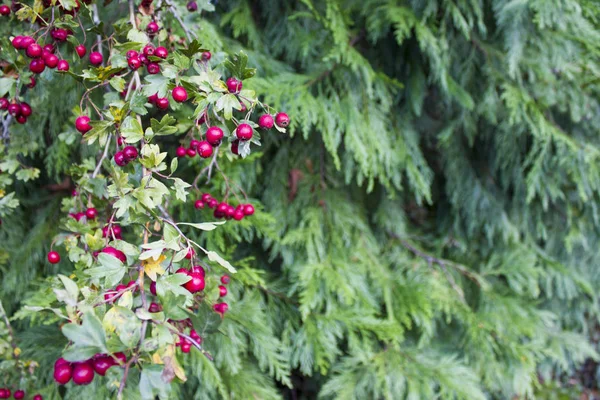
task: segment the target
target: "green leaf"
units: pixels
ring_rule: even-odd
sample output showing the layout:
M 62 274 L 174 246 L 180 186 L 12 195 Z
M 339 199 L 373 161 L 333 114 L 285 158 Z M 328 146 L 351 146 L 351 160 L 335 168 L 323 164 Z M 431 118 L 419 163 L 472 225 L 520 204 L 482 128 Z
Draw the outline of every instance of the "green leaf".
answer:
M 182 295 L 187 297 L 191 297 L 191 293 L 186 289 L 181 286 L 191 279 L 190 276 L 183 274 L 176 273 L 166 276 L 164 275 L 156 280 L 156 288 L 158 296 L 164 296 L 168 293 L 173 293 L 177 295 Z
M 121 92 L 124 90 L 125 86 L 125 81 L 123 78 L 116 76 L 109 81 L 110 86 L 114 88 L 116 91 Z
M 198 40 L 194 39 L 191 43 L 190 42 L 187 49 L 180 50 L 181 53 L 190 58 L 191 58 L 198 53 L 203 52 L 208 50 L 204 49 L 203 49 Z
M 4 77 L 0 78 L 0 97 L 3 97 L 16 87 L 16 80 L 13 78 L 7 77 Z
M 192 322 L 194 328 L 199 335 L 203 337 L 209 334 L 217 332 L 219 327 L 223 321 L 219 314 L 218 314 L 205 302 L 201 302 L 197 312 L 195 313 L 188 310 L 188 314 Z
M 133 28 L 127 34 L 127 39 L 131 42 L 139 43 L 142 45 L 148 44 L 150 40 L 147 34 L 137 29 Z
M 110 287 L 116 286 L 121 280 L 125 274 L 127 269 L 120 260 L 113 256 L 101 252 L 98 256 L 98 260 L 101 266 L 93 268 L 87 269 L 86 273 L 92 277 L 98 279 L 105 278 L 105 286 Z
M 139 320 L 134 312 L 127 308 L 119 306 L 113 306 L 105 315 L 103 322 L 104 328 L 108 331 L 116 331 L 122 343 L 128 347 L 134 347 L 139 342 L 141 335 L 141 321 Z
M 108 134 L 109 129 L 113 127 L 114 123 L 113 121 L 105 120 L 96 120 L 90 122 L 92 129 L 83 136 L 88 142 L 88 144 L 93 144 L 97 140 L 102 141 L 106 139 Z
M 179 222 L 177 225 L 184 225 L 191 226 L 197 229 L 199 229 L 205 231 L 211 231 L 215 229 L 218 225 L 222 225 L 226 223 L 226 221 L 216 221 L 214 222 L 192 223 Z
M 91 351 L 94 348 L 96 353 L 107 353 L 108 351 L 106 347 L 106 337 L 101 321 L 91 312 L 86 312 L 83 316 L 81 325 L 74 323 L 65 324 L 62 328 L 62 333 L 72 342 L 72 346 L 76 348 L 84 349 L 83 352 Z M 70 353 L 69 356 L 74 356 L 76 353 Z M 66 359 L 69 361 L 81 361 L 79 360 L 72 360 Z
M 231 120 L 233 113 L 233 109 L 239 110 L 243 109 L 236 95 L 230 93 L 223 95 L 216 101 L 215 106 L 215 111 L 223 111 L 224 116 L 227 120 Z
M 173 53 L 173 62 L 176 67 L 180 70 L 184 70 L 189 68 L 191 64 L 191 59 L 177 51 Z
M 178 158 L 176 157 L 172 159 L 170 166 L 170 172 L 172 175 L 175 171 L 176 172 L 178 165 Z
M 162 379 L 163 368 L 161 365 L 153 364 L 145 365 L 141 373 L 139 384 L 139 392 L 142 400 L 154 400 L 158 396 L 160 400 L 166 400 L 169 396 L 171 386 Z
M 142 127 L 139 121 L 135 117 L 127 116 L 121 125 L 121 134 L 125 139 L 126 143 L 137 143 L 142 139 L 144 135 Z
M 169 78 L 166 77 L 160 74 L 156 74 L 152 75 L 148 75 L 145 79 L 148 84 L 144 86 L 143 90 L 143 94 L 147 96 L 147 97 L 156 94 L 160 97 L 166 97 L 168 92 Z
M 185 202 L 187 197 L 187 193 L 185 189 L 190 187 L 192 186 L 188 183 L 184 181 L 179 178 L 173 178 L 174 182 L 174 186 L 176 193 L 176 198 L 184 202 Z
M 151 127 L 155 135 L 160 136 L 169 135 L 177 132 L 177 127 L 173 125 L 177 124 L 176 123 L 176 119 L 167 114 L 163 116 L 159 123 L 158 119 L 151 118 Z
M 219 255 L 215 252 L 213 251 L 209 251 L 205 253 L 208 257 L 210 261 L 212 261 L 216 262 L 223 267 L 233 274 L 238 272 L 237 271 L 229 262 L 225 260 Z
M 129 106 L 132 111 L 142 116 L 147 114 L 148 112 L 145 106 L 147 102 L 147 96 L 143 95 L 139 90 L 135 90 L 131 97 Z
M 23 168 L 18 171 L 15 175 L 16 179 L 22 181 L 27 182 L 31 180 L 34 180 L 38 178 L 40 173 L 40 170 L 36 168 Z
M 178 291 L 173 290 L 165 293 L 163 295 L 159 295 L 160 303 L 163 307 L 163 311 L 165 315 L 168 319 L 172 319 L 176 321 L 182 320 L 187 318 L 187 314 L 184 308 L 191 304 L 191 293 L 183 288 L 179 288 L 186 291 L 188 293 L 185 295 L 177 295 Z M 174 274 L 170 276 L 179 275 L 184 275 L 182 274 Z M 157 294 L 158 292 L 158 282 L 157 284 Z M 160 282 L 160 278 L 158 281 Z

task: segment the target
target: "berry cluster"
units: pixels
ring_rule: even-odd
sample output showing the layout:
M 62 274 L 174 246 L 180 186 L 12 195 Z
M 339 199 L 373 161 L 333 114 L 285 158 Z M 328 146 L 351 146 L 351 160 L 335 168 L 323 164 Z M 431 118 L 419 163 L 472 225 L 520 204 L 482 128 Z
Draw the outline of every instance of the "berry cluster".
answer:
M 11 396 L 11 390 L 7 388 L 0 388 L 0 399 L 9 399 Z M 24 399 L 25 397 L 25 393 L 24 391 L 19 389 L 14 392 L 13 397 L 13 398 L 18 400 L 20 399 Z M 32 397 L 32 400 L 43 400 L 43 396 L 39 394 L 37 394 Z
M 129 281 L 126 285 L 120 284 L 116 286 L 114 290 L 107 291 L 104 295 L 104 300 L 109 303 L 111 303 L 118 299 L 123 293 L 133 287 L 134 293 L 137 289 L 137 281 Z
M 13 116 L 18 123 L 23 124 L 27 122 L 27 118 L 32 114 L 32 110 L 29 104 L 25 102 L 21 102 L 19 103 L 15 102 L 11 103 L 5 98 L 0 98 L 0 110 L 7 110 L 9 114 Z
M 139 154 L 137 148 L 133 146 L 129 145 L 122 150 L 115 153 L 113 158 L 115 162 L 118 166 L 124 166 L 137 158 Z
M 86 219 L 88 220 L 92 220 L 96 218 L 98 214 L 98 213 L 97 209 L 93 207 L 88 207 L 85 212 L 69 213 L 69 216 L 73 218 L 78 222 L 84 217 L 88 218 Z
M 95 373 L 99 375 L 104 376 L 109 368 L 118 365 L 124 365 L 128 359 L 124 353 L 119 352 L 111 356 L 104 354 L 98 354 L 88 360 L 80 362 L 71 363 L 60 357 L 55 363 L 53 376 L 55 381 L 59 384 L 63 385 L 67 383 L 72 379 L 76 385 L 87 385 L 93 381 Z
M 253 204 L 240 204 L 236 207 L 226 202 L 219 202 L 208 193 L 204 193 L 200 200 L 195 200 L 194 207 L 197 209 L 202 209 L 207 207 L 215 210 L 213 214 L 215 218 L 225 218 L 230 219 L 232 218 L 240 222 L 244 217 L 253 215 L 255 211 Z
M 185 337 L 179 334 L 178 341 L 176 342 L 176 346 L 181 348 L 183 354 L 184 353 L 189 353 L 191 349 L 192 345 L 192 342 L 190 341 Z M 187 335 L 188 336 L 199 344 L 203 343 L 202 342 L 202 339 L 198 334 L 192 327 Z
M 144 64 L 149 75 L 150 74 L 158 74 L 161 70 L 158 62 L 152 60 L 161 59 L 166 59 L 169 54 L 168 50 L 163 46 L 155 47 L 150 43 L 143 48 L 141 53 L 134 50 L 129 50 L 126 54 L 129 68 L 133 70 L 137 70 Z M 154 22 L 150 22 L 147 28 L 147 32 L 156 30 L 157 33 L 160 27 Z

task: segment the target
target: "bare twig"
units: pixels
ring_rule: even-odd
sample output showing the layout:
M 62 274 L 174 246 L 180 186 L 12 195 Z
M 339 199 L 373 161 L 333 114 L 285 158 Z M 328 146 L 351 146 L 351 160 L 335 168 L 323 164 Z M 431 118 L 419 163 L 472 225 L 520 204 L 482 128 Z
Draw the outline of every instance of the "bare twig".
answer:
M 188 41 L 192 42 L 192 37 L 197 38 L 196 34 L 188 29 L 186 25 L 176 8 L 167 0 L 165 0 L 165 4 L 166 4 L 173 15 L 179 23 L 184 31 L 188 40 Z
M 102 165 L 103 161 L 106 159 L 111 140 L 111 136 L 108 136 L 106 144 L 102 155 L 96 166 L 96 167 L 92 175 L 92 178 L 95 178 L 98 174 Z

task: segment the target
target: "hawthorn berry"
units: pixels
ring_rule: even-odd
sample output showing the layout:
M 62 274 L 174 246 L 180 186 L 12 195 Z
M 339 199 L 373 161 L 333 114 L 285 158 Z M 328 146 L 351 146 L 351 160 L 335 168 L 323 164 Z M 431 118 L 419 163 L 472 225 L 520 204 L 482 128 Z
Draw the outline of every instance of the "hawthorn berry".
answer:
M 234 140 L 231 144 L 231 152 L 236 155 L 239 155 L 239 140 Z
M 10 398 L 11 394 L 11 393 L 10 389 L 6 388 L 2 388 L 4 389 L 0 389 L 0 398 L 5 399 L 6 399 Z
M 98 214 L 98 212 L 96 208 L 90 207 L 89 209 L 88 207 L 85 213 L 88 220 L 92 220 L 96 218 Z
M 42 57 L 44 62 L 47 67 L 53 69 L 57 67 L 59 63 L 59 58 L 55 54 L 49 53 L 44 53 L 43 57 Z
M 0 5 L 0 15 L 5 16 L 11 15 L 10 14 L 10 8 L 6 5 Z
M 22 42 L 23 40 L 23 36 L 16 36 L 12 39 L 11 43 L 16 50 L 21 49 Z
M 195 253 L 194 249 L 190 247 L 188 250 L 187 254 L 186 254 L 185 258 L 189 260 L 189 259 L 193 259 L 192 258 L 195 254 Z
M 77 385 L 87 385 L 93 381 L 94 375 L 94 369 L 89 363 L 85 362 L 83 363 L 79 363 L 75 365 L 72 376 L 73 382 Z
M 213 126 L 209 127 L 206 133 L 206 139 L 210 145 L 214 146 L 218 146 L 221 142 L 221 141 L 224 136 L 222 129 L 216 126 Z
M 290 122 L 290 118 L 289 117 L 286 113 L 282 112 L 281 112 L 277 114 L 276 113 L 275 122 L 279 127 L 286 127 L 288 126 Z
M 95 372 L 96 373 L 101 376 L 105 376 L 107 370 L 113 366 L 115 365 L 115 361 L 109 356 L 103 355 L 93 360 L 93 368 Z
M 236 209 L 233 215 L 233 217 L 236 221 L 240 221 L 244 218 L 244 214 L 243 210 L 240 209 Z
M 195 149 L 199 146 L 200 142 L 200 141 L 193 139 L 190 142 L 189 147 Z
M 36 79 L 32 76 L 31 78 L 30 76 L 30 81 L 28 85 L 27 83 L 27 87 L 31 89 L 35 87 L 37 82 L 36 83 Z
M 32 110 L 29 104 L 25 102 L 22 102 L 20 105 L 20 114 L 26 117 L 28 117 L 32 114 Z
M 139 56 L 139 53 L 137 51 L 133 50 L 129 50 L 128 52 L 127 50 L 126 57 L 127 59 L 136 58 L 140 57 Z
M 161 311 L 162 307 L 158 304 L 154 302 L 152 302 L 149 307 L 149 312 L 152 313 L 156 313 Z
M 214 311 L 218 313 L 223 317 L 224 313 L 228 311 L 228 304 L 224 302 L 220 303 L 218 303 L 213 306 Z
M 203 201 L 202 203 L 202 200 L 196 200 L 194 203 L 194 207 L 197 209 L 203 209 L 205 205 Z
M 176 86 L 172 91 L 172 96 L 175 101 L 181 103 L 181 102 L 185 102 L 188 98 L 188 94 L 186 90 L 186 89 L 181 86 Z
M 219 288 L 219 296 L 222 297 L 226 296 L 228 292 L 226 287 L 222 285 L 220 285 Z
M 169 102 L 168 98 L 159 98 L 156 100 L 156 104 L 157 108 L 164 110 L 168 108 L 169 106 Z
M 235 209 L 232 205 L 228 205 L 225 214 L 228 219 L 233 217 L 235 213 Z
M 113 157 L 115 162 L 118 166 L 125 166 L 127 163 L 128 162 L 125 156 L 122 151 L 117 151 Z
M 155 283 L 154 281 L 150 283 L 150 285 L 149 289 L 152 295 L 156 296 L 157 295 L 156 288 L 156 281 Z
M 244 210 L 244 215 L 249 216 L 253 215 L 255 211 L 254 207 L 250 204 L 245 204 L 244 207 L 243 212 Z
M 57 41 L 62 42 L 66 40 L 68 35 L 68 34 L 67 30 L 60 28 L 56 28 L 52 30 L 51 34 L 52 38 L 56 40 Z
M 120 260 L 121 262 L 126 263 L 127 259 L 125 254 L 119 250 L 114 248 L 114 247 L 109 246 L 104 248 L 101 252 L 112 256 Z
M 205 289 L 205 282 L 204 277 L 199 273 L 195 272 L 191 272 L 187 275 L 191 277 L 191 280 L 190 280 L 183 285 L 185 289 L 186 289 L 192 293 L 196 293 Z
M 156 34 L 159 30 L 159 26 L 156 22 L 152 21 L 147 25 L 146 32 L 151 36 L 152 36 Z
M 128 65 L 132 70 L 136 70 L 140 68 L 142 64 L 142 63 L 138 57 L 133 57 L 128 60 Z
M 43 72 L 45 68 L 45 64 L 43 60 L 41 59 L 34 59 L 30 62 L 29 67 L 30 71 L 38 74 Z
M 57 70 L 60 71 L 65 71 L 63 72 L 69 71 L 70 67 L 68 61 L 64 60 L 60 60 L 58 61 Z
M 21 49 L 27 49 L 27 48 L 30 44 L 35 43 L 35 41 L 32 37 L 28 36 L 23 36 L 23 38 L 21 44 Z
M 220 213 L 224 215 L 226 215 L 228 208 L 229 205 L 225 202 L 220 202 L 222 203 L 219 203 L 216 210 Z
M 34 400 L 43 400 L 43 396 L 39 394 L 37 394 L 31 399 Z
M 90 125 L 90 119 L 87 115 L 82 115 L 76 118 L 75 124 L 76 130 L 77 130 L 81 133 L 84 134 L 91 130 L 92 128 Z
M 196 265 L 191 268 L 191 272 L 200 274 L 203 277 L 205 277 L 206 273 L 204 268 L 200 265 Z
M 15 103 L 10 103 L 12 104 L 9 104 L 8 108 L 7 108 L 10 115 L 15 116 L 19 115 L 21 112 L 21 107 L 20 105 Z
M 138 156 L 138 150 L 134 146 L 128 145 L 130 146 L 127 146 L 122 150 L 124 155 L 127 160 L 127 161 L 131 161 L 137 158 Z
M 23 124 L 27 122 L 27 117 L 23 115 L 17 115 L 15 119 L 19 124 Z
M 208 193 L 204 193 L 203 195 L 202 193 L 201 200 L 206 203 L 210 201 L 209 200 L 213 199 L 213 197 Z
M 230 277 L 227 275 L 222 275 L 220 279 L 221 283 L 223 283 L 225 285 L 229 283 L 230 281 Z
M 156 104 L 156 102 L 158 99 L 158 94 L 156 93 L 148 97 L 148 102 L 152 104 Z
M 109 235 L 109 226 L 107 225 L 102 228 L 102 237 L 104 238 L 108 236 L 110 237 L 114 236 L 117 239 L 121 239 L 121 235 L 122 231 L 120 225 L 116 225 L 112 224 L 110 231 L 111 230 L 110 236 Z
M 263 129 L 269 129 L 273 127 L 274 123 L 274 118 L 269 114 L 265 114 L 260 116 L 259 121 L 259 127 Z
M 61 364 L 55 364 L 54 368 L 53 377 L 58 384 L 63 385 L 67 383 L 72 379 L 73 369 L 69 363 L 66 362 Z
M 168 56 L 168 51 L 165 47 L 161 46 L 154 48 L 154 56 L 164 59 L 166 59 Z
M 19 400 L 24 398 L 25 396 L 25 392 L 22 390 L 16 390 L 13 395 L 14 399 Z
M 241 81 L 234 77 L 231 77 L 226 80 L 226 84 L 229 91 L 229 92 L 234 93 L 238 93 L 241 91 L 242 87 L 242 81 Z
M 43 46 L 43 51 L 50 53 L 54 53 L 55 52 L 55 48 L 53 44 L 47 44 Z
M 203 61 L 208 61 L 210 60 L 212 56 L 211 52 L 207 51 L 202 53 L 201 57 Z
M 149 62 L 146 67 L 149 74 L 156 74 L 160 73 L 160 67 L 158 63 L 153 62 Z
M 114 357 L 118 360 L 119 364 L 119 365 L 123 365 L 127 362 L 127 358 L 125 354 L 122 352 L 118 352 L 114 354 Z
M 91 52 L 89 56 L 90 63 L 95 66 L 98 66 L 102 64 L 103 60 L 103 55 L 99 52 Z
M 149 56 L 154 54 L 155 49 L 153 45 L 149 44 L 145 46 L 142 51 L 145 56 Z
M 189 1 L 186 6 L 188 11 L 190 12 L 194 12 L 197 11 L 198 7 L 196 1 Z
M 192 344 L 186 341 L 185 343 L 182 343 L 181 348 L 182 352 L 185 353 L 190 353 Z
M 206 158 L 210 157 L 213 153 L 213 148 L 209 142 L 207 141 L 201 141 L 198 146 L 197 149 L 198 153 L 202 158 Z
M 185 157 L 186 155 L 186 151 L 185 147 L 181 146 L 179 146 L 176 151 L 176 156 L 179 158 Z
M 201 343 L 202 341 L 202 339 L 194 329 L 192 329 L 190 330 L 190 334 L 189 336 L 196 341 Z
M 191 148 L 188 148 L 186 151 L 187 156 L 191 158 L 195 157 L 197 153 L 195 149 Z
M 82 44 L 80 44 L 75 47 L 75 50 L 80 59 L 84 57 L 87 52 L 87 51 L 86 47 Z
M 9 102 L 6 98 L 2 97 L 1 99 L 0 97 L 0 109 L 3 110 L 7 110 L 9 106 Z
M 26 51 L 26 55 L 31 58 L 37 58 L 41 56 L 43 52 L 43 47 L 36 43 L 32 43 L 27 47 Z
M 47 255 L 47 257 L 48 261 L 52 264 L 57 264 L 59 261 L 60 263 L 61 258 L 58 252 L 54 251 L 50 251 Z
M 253 131 L 251 126 L 248 124 L 243 123 L 243 124 L 238 125 L 236 129 L 236 135 L 239 140 L 247 140 L 251 139 L 253 135 Z

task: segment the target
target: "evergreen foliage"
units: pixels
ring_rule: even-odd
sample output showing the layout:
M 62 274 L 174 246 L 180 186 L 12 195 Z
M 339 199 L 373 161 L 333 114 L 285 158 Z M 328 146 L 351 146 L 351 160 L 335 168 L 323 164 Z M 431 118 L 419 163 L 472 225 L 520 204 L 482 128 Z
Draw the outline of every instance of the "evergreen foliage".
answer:
M 264 102 L 291 115 L 290 137 L 264 134 L 261 148 L 246 158 L 222 165 L 223 172 L 261 206 L 253 218 L 208 232 L 186 229 L 190 238 L 233 262 L 238 272 L 229 287 L 230 309 L 217 333 L 205 339 L 204 346 L 214 357 L 214 363 L 196 351 L 182 361 L 189 381 L 174 388 L 167 398 L 232 399 L 322 398 L 327 399 L 478 399 L 547 398 L 563 390 L 574 397 L 585 389 L 569 383 L 587 360 L 597 360 L 598 288 L 600 284 L 600 167 L 600 6 L 593 0 L 302 0 L 214 1 L 215 12 L 186 13 L 184 2 L 173 2 L 189 25 L 198 24 L 198 41 L 213 52 L 213 65 L 219 65 L 230 55 L 244 49 L 257 73 L 243 87 L 254 90 Z M 71 274 L 72 265 L 50 265 L 44 260 L 69 191 L 54 186 L 70 175 L 72 165 L 94 156 L 100 148 L 81 145 L 72 124 L 82 87 L 68 77 L 44 76 L 44 86 L 28 97 L 33 108 L 41 110 L 24 126 L 11 125 L 10 150 L 22 161 L 14 175 L 0 174 L 4 197 L 0 199 L 0 297 L 15 327 L 23 356 L 39 362 L 38 381 L 48 399 L 60 398 L 50 368 L 67 341 L 58 332 L 56 315 L 33 313 L 25 306 L 43 305 L 52 294 L 49 286 L 57 273 Z M 110 381 L 69 389 L 64 398 L 109 398 Z M 176 220 L 199 222 L 213 219 L 193 208 L 191 197 L 171 204 Z M 225 195 L 227 183 L 217 174 L 208 182 L 201 180 L 201 191 Z M 190 182 L 205 165 L 198 161 L 180 164 L 177 175 Z M 127 12 L 123 2 L 101 6 L 103 13 Z M 125 399 L 139 399 L 136 385 L 126 389 Z M 169 157 L 175 155 L 176 139 L 170 140 Z M 20 204 L 8 210 L 13 198 Z

